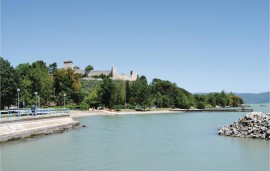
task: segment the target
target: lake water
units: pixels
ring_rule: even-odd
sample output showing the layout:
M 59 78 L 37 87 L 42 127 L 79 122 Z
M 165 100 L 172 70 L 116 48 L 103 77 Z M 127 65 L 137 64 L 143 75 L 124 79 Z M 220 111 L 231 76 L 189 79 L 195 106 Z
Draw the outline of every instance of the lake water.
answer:
M 1 145 L 1 171 L 8 171 L 104 171 L 202 171 L 269 171 L 269 149 L 270 145 L 269 141 L 251 139 L 227 137 L 217 135 L 217 129 L 222 126 L 229 124 L 237 120 L 247 113 L 181 113 L 177 114 L 134 115 L 116 116 L 94 116 L 77 119 L 88 127 L 77 130 L 72 130 L 63 134 L 44 136 L 28 140 L 24 142 L 9 142 Z M 263 107 L 257 105 L 252 107 L 257 111 L 269 112 L 269 106 Z

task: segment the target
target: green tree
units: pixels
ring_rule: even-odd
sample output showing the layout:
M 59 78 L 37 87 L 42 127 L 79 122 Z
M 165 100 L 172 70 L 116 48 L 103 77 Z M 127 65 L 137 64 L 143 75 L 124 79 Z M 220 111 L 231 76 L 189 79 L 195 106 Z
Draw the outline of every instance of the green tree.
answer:
M 112 107 L 112 103 L 110 103 L 112 95 L 112 94 L 115 90 L 115 86 L 112 80 L 111 79 L 106 77 L 107 78 L 104 78 L 101 85 L 100 84 L 100 89 L 99 94 L 101 98 L 101 103 L 110 108 Z
M 149 86 L 147 82 L 147 80 L 145 76 L 141 76 L 134 82 L 133 83 L 131 87 L 132 87 L 132 96 L 134 97 L 133 100 L 134 100 L 133 103 L 141 105 L 144 109 L 149 106 L 151 105 L 152 100 L 151 91 Z
M 126 94 L 126 86 L 124 81 L 123 81 L 117 80 L 119 81 L 114 81 L 114 88 L 111 95 L 110 106 L 119 105 L 123 105 L 125 104 Z
M 37 61 L 33 63 L 32 64 L 31 69 L 29 75 L 29 79 L 31 82 L 32 83 L 31 92 L 33 98 L 31 99 L 35 99 L 34 91 L 35 92 L 37 92 L 41 99 L 41 101 L 40 101 L 42 105 L 48 103 L 50 99 L 54 92 L 53 87 L 54 82 L 52 77 L 48 74 L 48 69 L 45 62 L 43 61 Z
M 99 95 L 100 87 L 101 86 L 97 86 L 93 88 L 93 89 L 84 100 L 85 103 L 89 104 L 90 108 L 91 107 L 97 108 L 101 103 L 101 99 Z
M 126 81 L 126 103 L 130 103 L 130 99 L 132 95 L 130 94 L 132 93 L 131 90 L 130 81 Z
M 206 103 L 212 106 L 213 107 L 217 106 L 216 105 L 216 99 L 213 93 L 209 93 L 206 98 Z
M 232 92 L 227 95 L 227 96 L 229 100 L 229 105 L 233 107 L 238 107 L 245 102 L 243 100 L 241 97 L 234 95 Z
M 162 107 L 162 96 L 160 92 L 157 92 L 154 96 L 154 101 L 158 108 Z
M 225 92 L 226 91 L 223 91 L 218 95 L 217 100 L 217 104 L 222 107 L 226 107 L 225 106 L 229 105 L 229 100 Z
M 92 65 L 88 65 L 85 69 L 86 71 L 90 71 L 95 69 L 94 68 Z
M 151 93 L 153 94 L 154 98 L 154 103 L 159 106 L 161 104 L 159 104 L 161 101 L 162 107 L 169 107 L 186 108 L 190 108 L 193 104 L 193 95 L 184 89 L 177 87 L 178 86 L 174 83 L 169 82 L 171 81 L 166 81 L 155 78 L 152 82 L 151 85 Z
M 20 96 L 20 101 L 25 102 L 25 105 L 28 106 L 32 104 L 35 104 L 35 99 L 33 98 L 32 85 L 32 81 L 30 79 L 30 74 L 32 67 L 30 64 L 26 63 L 24 64 L 19 64 L 15 69 L 19 79 L 19 87 L 21 91 Z
M 206 106 L 204 102 L 198 102 L 197 104 L 197 108 L 200 109 L 205 109 L 206 107 L 204 106 Z
M 56 71 L 57 69 L 57 63 L 55 62 L 51 64 L 49 64 L 48 69 L 49 73 L 52 73 Z
M 57 98 L 58 104 L 63 104 L 63 94 L 66 93 L 67 95 L 67 102 L 71 103 L 73 102 L 79 104 L 83 99 L 83 93 L 81 90 L 81 84 L 79 79 L 81 78 L 81 75 L 76 73 L 72 69 L 68 68 L 69 69 L 61 69 L 56 71 L 53 75 L 54 79 L 54 83 L 56 94 L 59 97 Z
M 175 107 L 179 108 L 188 109 L 192 106 L 192 100 L 191 100 L 192 98 L 190 97 L 182 91 L 179 88 L 177 94 L 176 92 L 177 96 L 175 98 Z
M 4 107 L 5 106 L 10 106 L 11 104 L 15 104 L 15 100 L 17 96 L 17 91 L 16 91 L 18 87 L 18 78 L 14 68 L 11 66 L 8 60 L 4 60 L 1 56 L 0 59 L 0 99 L 0 105 L 2 110 Z

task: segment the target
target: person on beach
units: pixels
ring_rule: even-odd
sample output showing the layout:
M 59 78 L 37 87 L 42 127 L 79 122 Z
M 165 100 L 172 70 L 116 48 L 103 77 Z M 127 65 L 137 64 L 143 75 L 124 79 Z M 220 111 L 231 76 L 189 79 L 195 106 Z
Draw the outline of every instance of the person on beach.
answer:
M 33 104 L 31 108 L 32 114 L 32 116 L 35 116 L 35 106 Z

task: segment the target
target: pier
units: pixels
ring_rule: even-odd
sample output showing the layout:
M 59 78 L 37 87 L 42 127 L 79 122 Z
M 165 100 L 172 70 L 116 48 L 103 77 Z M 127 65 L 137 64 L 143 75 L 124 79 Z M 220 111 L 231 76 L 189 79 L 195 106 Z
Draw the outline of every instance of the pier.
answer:
M 45 135 L 59 132 L 63 132 L 65 130 L 79 125 L 79 121 L 75 121 L 70 117 L 69 110 L 66 109 L 62 110 L 56 109 L 58 110 L 50 109 L 38 109 L 36 114 L 32 115 L 28 110 L 0 111 L 0 143 L 12 140 L 25 138 L 30 137 L 37 135 Z

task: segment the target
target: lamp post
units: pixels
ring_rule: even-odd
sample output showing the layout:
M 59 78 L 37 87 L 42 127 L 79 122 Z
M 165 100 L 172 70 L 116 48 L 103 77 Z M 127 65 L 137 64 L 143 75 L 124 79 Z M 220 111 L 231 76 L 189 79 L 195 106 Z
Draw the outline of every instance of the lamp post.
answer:
M 65 101 L 66 93 L 64 93 L 64 109 L 65 107 Z
M 17 100 L 18 104 L 17 103 L 18 106 L 18 112 L 19 110 L 19 97 L 20 89 L 18 87 L 17 91 L 18 95 L 18 102 Z
M 39 93 L 35 92 L 36 100 L 36 108 L 37 106 L 37 94 Z
M 40 96 L 37 96 L 37 97 L 38 106 L 36 107 L 40 108 Z

